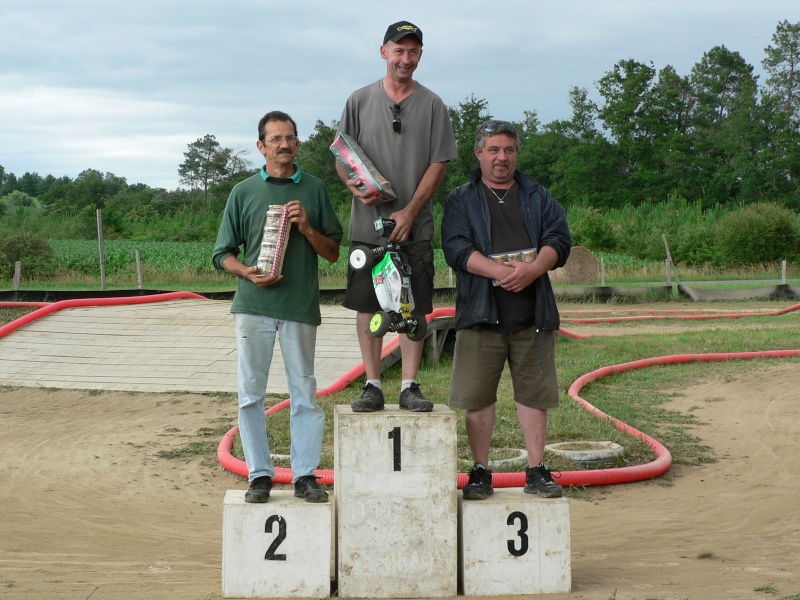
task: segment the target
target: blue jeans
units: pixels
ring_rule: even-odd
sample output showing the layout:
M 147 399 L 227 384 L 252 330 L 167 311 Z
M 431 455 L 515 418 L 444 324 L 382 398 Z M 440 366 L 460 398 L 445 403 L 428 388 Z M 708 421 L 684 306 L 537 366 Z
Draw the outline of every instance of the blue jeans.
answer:
M 314 373 L 316 326 L 310 324 L 239 313 L 234 315 L 236 330 L 238 354 L 239 429 L 250 481 L 261 476 L 274 477 L 275 472 L 270 453 L 264 404 L 275 340 L 278 336 L 283 357 L 290 396 L 291 460 L 293 479 L 313 474 L 319 465 L 325 417 L 324 411 L 316 405 L 316 381 Z

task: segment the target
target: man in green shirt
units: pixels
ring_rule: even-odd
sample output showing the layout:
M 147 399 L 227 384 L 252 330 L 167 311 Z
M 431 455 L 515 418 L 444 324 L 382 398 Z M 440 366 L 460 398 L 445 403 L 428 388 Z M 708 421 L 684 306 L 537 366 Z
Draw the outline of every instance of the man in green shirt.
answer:
M 224 212 L 212 258 L 214 266 L 237 276 L 237 288 L 231 308 L 235 320 L 238 356 L 239 429 L 249 474 L 250 487 L 245 496 L 246 502 L 267 502 L 275 473 L 270 454 L 264 404 L 275 339 L 279 335 L 291 400 L 291 458 L 295 495 L 311 502 L 326 502 L 329 495 L 319 487 L 315 473 L 320 461 L 325 414 L 316 404 L 316 380 L 314 374 L 316 330 L 321 321 L 319 302 L 318 255 L 332 263 L 337 261 L 343 232 L 324 182 L 302 171 L 295 162 L 299 145 L 296 124 L 287 113 L 272 111 L 259 121 L 257 147 L 267 162 L 259 173 L 236 185 L 231 192 Z M 281 273 L 263 274 L 258 266 L 268 209 L 273 205 L 286 205 L 286 220 L 290 223 Z

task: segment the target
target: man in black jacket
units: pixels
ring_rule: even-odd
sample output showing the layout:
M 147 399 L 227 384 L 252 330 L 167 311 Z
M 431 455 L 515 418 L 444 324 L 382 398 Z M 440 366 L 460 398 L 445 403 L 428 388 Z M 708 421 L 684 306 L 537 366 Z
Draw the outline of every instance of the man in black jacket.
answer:
M 528 452 L 525 492 L 549 498 L 562 496 L 562 491 L 543 462 L 548 410 L 560 404 L 555 359 L 555 334 L 561 323 L 547 271 L 565 265 L 572 243 L 565 211 L 544 187 L 516 169 L 519 141 L 517 130 L 510 122 L 491 120 L 480 125 L 476 133 L 475 153 L 481 169 L 470 174 L 469 182 L 453 190 L 447 198 L 442 223 L 442 240 L 446 261 L 457 272 L 456 327 L 457 333 L 449 402 L 452 407 L 465 409 L 466 429 L 475 463 L 463 492 L 464 499 L 483 499 L 492 494 L 492 472 L 487 468 L 491 439 L 496 417 L 497 387 L 507 361 L 510 368 L 518 417 Z

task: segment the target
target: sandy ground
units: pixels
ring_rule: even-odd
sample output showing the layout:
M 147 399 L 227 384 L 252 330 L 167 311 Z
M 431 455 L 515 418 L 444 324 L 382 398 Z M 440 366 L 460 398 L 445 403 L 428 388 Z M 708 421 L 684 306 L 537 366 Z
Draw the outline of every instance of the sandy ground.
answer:
M 211 460 L 166 460 L 157 453 L 183 444 L 201 428 L 234 422 L 235 410 L 230 401 L 203 395 L 162 395 L 0 388 L 0 598 L 40 600 L 208 600 L 221 598 L 222 499 L 227 489 L 246 489 L 246 483 Z M 800 402 L 800 368 L 777 360 L 766 372 L 752 372 L 722 381 L 711 381 L 686 389 L 672 407 L 693 412 L 701 421 L 694 432 L 714 450 L 719 461 L 699 467 L 673 466 L 665 476 L 652 481 L 594 489 L 585 499 L 571 499 L 572 557 L 572 593 L 543 596 L 552 599 L 629 600 L 791 598 L 800 593 Z

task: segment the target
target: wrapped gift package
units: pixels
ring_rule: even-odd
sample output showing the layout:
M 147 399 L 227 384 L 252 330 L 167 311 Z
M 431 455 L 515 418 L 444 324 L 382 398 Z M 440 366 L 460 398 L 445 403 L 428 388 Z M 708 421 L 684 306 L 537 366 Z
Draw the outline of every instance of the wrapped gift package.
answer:
M 391 183 L 382 176 L 357 142 L 346 134 L 339 132 L 330 147 L 331 151 L 344 167 L 350 178 L 354 180 L 360 180 L 359 188 L 362 192 L 375 191 L 386 201 L 396 200 L 396 196 L 391 187 Z
M 291 227 L 287 214 L 288 210 L 286 205 L 271 205 L 268 209 L 257 266 L 260 274 L 272 277 L 281 274 L 282 266 Z
M 537 256 L 537 248 L 528 248 L 523 250 L 500 253 L 495 254 L 491 254 L 487 257 L 497 262 L 502 263 L 514 261 L 530 263 L 534 262 Z M 499 282 L 493 279 L 492 281 L 494 286 L 498 286 Z

